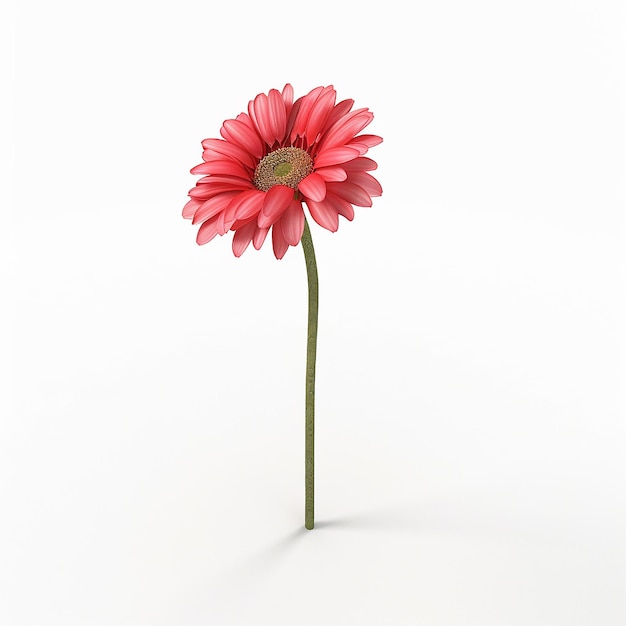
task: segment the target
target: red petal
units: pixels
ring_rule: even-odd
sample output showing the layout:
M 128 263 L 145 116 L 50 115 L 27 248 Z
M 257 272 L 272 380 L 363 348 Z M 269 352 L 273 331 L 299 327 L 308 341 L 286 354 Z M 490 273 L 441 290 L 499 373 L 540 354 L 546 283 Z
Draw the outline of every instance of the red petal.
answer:
M 269 110 L 270 122 L 275 140 L 280 142 L 284 139 L 286 131 L 286 124 L 287 120 L 285 104 L 280 93 L 277 90 L 273 89 L 269 91 Z
M 249 103 L 248 112 L 257 129 L 260 136 L 270 147 L 274 141 L 270 119 L 268 97 L 264 94 L 260 94 L 256 96 L 254 100 Z
M 219 184 L 202 184 L 197 186 L 189 191 L 189 196 L 204 201 L 225 191 L 233 191 L 238 189 L 230 185 L 217 183 Z
M 329 190 L 353 204 L 359 206 L 368 207 L 372 206 L 372 201 L 370 195 L 361 187 L 355 184 L 346 181 L 341 183 L 329 183 Z
M 289 246 L 283 235 L 282 228 L 280 227 L 280 223 L 276 223 L 272 229 L 272 239 L 273 249 L 275 257 L 279 260 L 283 258 Z
M 191 200 L 186 203 L 184 207 L 182 212 L 182 216 L 186 219 L 191 219 L 199 206 L 200 206 L 202 202 L 198 200 L 192 198 Z
M 286 113 L 286 119 L 288 120 L 290 116 L 291 111 L 293 104 L 293 99 L 294 93 L 293 88 L 291 84 L 287 83 L 283 89 L 282 93 L 282 97 L 285 105 Z
M 305 135 L 308 141 L 309 145 L 314 142 L 316 138 L 321 131 L 334 106 L 336 97 L 336 91 L 332 88 L 328 88 L 328 90 L 322 93 L 314 105 L 306 124 Z
M 229 230 L 234 220 L 228 219 L 227 212 L 228 214 L 228 208 L 224 209 L 226 210 L 220 212 L 217 216 L 216 223 L 216 227 L 217 233 L 221 236 L 225 234 Z
M 224 193 L 209 199 L 200 206 L 195 213 L 192 222 L 194 224 L 205 221 L 213 217 L 226 208 L 226 207 L 239 192 L 224 192 Z
M 371 175 L 365 172 L 351 172 L 348 178 L 348 181 L 362 188 L 372 197 L 382 195 L 382 188 L 379 182 Z
M 349 141 L 347 145 L 354 148 L 358 149 L 361 155 L 366 154 L 370 148 L 379 144 L 384 140 L 380 137 L 375 135 L 360 135 Z
M 245 220 L 257 215 L 262 208 L 265 197 L 265 193 L 258 190 L 248 190 L 240 194 L 233 206 L 237 220 Z
M 296 137 L 293 133 L 293 128 L 296 120 L 298 116 L 299 110 L 302 103 L 302 98 L 300 98 L 294 102 L 292 106 L 289 114 L 287 120 L 287 129 L 286 138 L 290 138 L 292 142 L 293 141 L 292 137 Z
M 373 147 L 383 142 L 383 138 L 382 137 L 370 134 L 365 134 L 363 135 L 359 135 L 354 138 L 350 143 L 351 144 L 353 142 L 366 145 L 369 148 Z
M 256 230 L 256 226 L 255 222 L 250 222 L 235 231 L 232 244 L 233 253 L 234 253 L 236 257 L 240 257 L 249 245 Z
M 257 226 L 255 232 L 253 236 L 252 242 L 255 249 L 259 250 L 263 244 L 267 235 L 269 228 L 261 228 Z
M 342 167 L 333 167 L 327 167 L 315 170 L 322 178 L 326 182 L 340 182 L 347 179 L 347 175 L 346 170 Z
M 360 157 L 347 163 L 342 166 L 347 172 L 354 171 L 367 171 L 376 170 L 378 166 L 376 162 L 371 159 L 367 157 Z
M 306 127 L 310 114 L 314 105 L 324 88 L 320 86 L 314 89 L 301 99 L 299 109 L 291 133 L 291 142 L 293 143 L 297 136 L 303 137 L 305 135 Z
M 239 119 L 234 120 L 226 120 L 223 124 L 220 133 L 226 140 L 231 141 L 246 150 L 254 156 L 260 159 L 263 155 L 264 149 L 261 141 L 257 134 L 245 123 Z
M 373 114 L 366 109 L 361 109 L 354 111 L 342 118 L 329 129 L 320 143 L 320 149 L 327 149 L 345 144 L 373 120 Z
M 301 202 L 294 199 L 289 206 L 283 215 L 279 223 L 274 226 L 274 231 L 279 225 L 282 229 L 282 232 L 287 243 L 292 246 L 296 246 L 300 242 L 304 228 L 304 214 Z
M 331 204 L 326 201 L 321 202 L 317 202 L 307 199 L 306 203 L 314 220 L 321 226 L 332 232 L 336 232 L 338 228 L 338 214 L 333 208 Z
M 201 225 L 197 234 L 196 242 L 200 245 L 205 244 L 212 240 L 218 234 L 216 224 L 217 218 L 215 218 L 205 222 Z
M 218 214 L 217 227 L 219 235 L 223 235 L 230 230 L 234 223 L 240 221 L 237 216 L 237 212 L 241 201 L 241 195 L 248 194 L 251 192 L 247 191 L 246 192 L 238 193 L 224 209 Z
M 343 164 L 357 158 L 360 154 L 358 150 L 345 146 L 341 146 L 325 150 L 319 153 L 315 160 L 315 167 L 317 168 Z
M 213 184 L 218 183 L 222 183 L 230 185 L 232 189 L 249 189 L 254 187 L 249 177 L 245 179 L 239 177 L 223 175 L 209 175 L 211 176 L 206 176 L 197 181 L 197 185 Z
M 352 205 L 346 200 L 342 198 L 331 192 L 328 192 L 325 200 L 336 210 L 338 214 L 343 216 L 350 221 L 352 221 L 354 217 L 354 209 Z
M 326 194 L 326 184 L 321 176 L 315 172 L 313 172 L 300 181 L 298 188 L 305 196 L 317 202 L 321 202 L 324 198 Z
M 276 222 L 288 207 L 294 196 L 294 189 L 283 185 L 276 185 L 268 190 L 265 196 L 264 202 L 258 218 L 258 224 L 260 228 L 267 228 Z
M 253 169 L 256 167 L 256 161 L 250 153 L 236 144 L 220 139 L 206 139 L 202 141 L 202 145 L 205 150 L 211 149 L 211 150 L 236 159 L 245 165 Z
M 191 169 L 191 174 L 205 174 L 228 175 L 243 178 L 249 177 L 250 175 L 243 165 L 237 161 L 229 159 L 225 159 L 223 160 L 212 160 L 198 165 Z
M 324 131 L 325 131 L 332 127 L 336 122 L 347 114 L 350 110 L 354 104 L 354 100 L 348 99 L 338 103 L 334 108 L 326 122 L 324 126 Z

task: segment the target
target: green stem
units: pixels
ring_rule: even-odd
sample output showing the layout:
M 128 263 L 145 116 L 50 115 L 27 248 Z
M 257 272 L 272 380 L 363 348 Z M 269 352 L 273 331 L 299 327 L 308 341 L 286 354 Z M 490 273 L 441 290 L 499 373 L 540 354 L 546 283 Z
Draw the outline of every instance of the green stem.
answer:
M 305 402 L 305 528 L 311 530 L 314 526 L 314 412 L 316 355 L 318 316 L 318 279 L 314 248 L 308 223 L 305 219 L 303 236 L 301 240 L 305 258 L 308 282 L 308 325 Z

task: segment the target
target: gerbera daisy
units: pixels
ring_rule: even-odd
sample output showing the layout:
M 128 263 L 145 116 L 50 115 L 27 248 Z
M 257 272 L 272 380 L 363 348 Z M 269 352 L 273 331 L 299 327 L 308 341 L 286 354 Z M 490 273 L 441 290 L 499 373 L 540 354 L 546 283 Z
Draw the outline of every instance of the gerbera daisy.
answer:
M 234 231 L 232 247 L 235 255 L 240 257 L 251 242 L 258 251 L 271 228 L 274 254 L 280 260 L 289 247 L 298 245 L 302 237 L 305 220 L 303 201 L 314 220 L 321 226 L 333 232 L 337 231 L 339 215 L 351 221 L 354 216 L 353 206 L 372 206 L 372 197 L 381 195 L 382 189 L 377 180 L 367 172 L 377 169 L 376 163 L 365 155 L 369 148 L 380 143 L 382 138 L 369 134 L 358 135 L 374 118 L 367 108 L 352 110 L 354 101 L 349 99 L 336 103 L 336 90 L 331 86 L 319 87 L 293 102 L 293 87 L 288 83 L 281 92 L 273 89 L 249 102 L 248 111 L 224 122 L 220 131 L 222 138 L 203 140 L 203 163 L 193 168 L 190 173 L 204 175 L 189 193 L 190 199 L 183 209 L 183 216 L 200 225 L 196 243 L 204 244 L 230 230 Z

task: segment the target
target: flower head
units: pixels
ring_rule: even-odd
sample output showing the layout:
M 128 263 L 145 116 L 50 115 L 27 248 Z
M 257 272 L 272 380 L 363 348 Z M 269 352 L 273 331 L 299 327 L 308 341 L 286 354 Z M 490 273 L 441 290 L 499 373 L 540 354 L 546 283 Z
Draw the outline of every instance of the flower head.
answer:
M 336 92 L 332 86 L 316 88 L 294 102 L 292 85 L 287 84 L 281 92 L 273 89 L 249 102 L 248 111 L 224 122 L 220 131 L 221 139 L 203 140 L 203 162 L 192 169 L 190 173 L 204 175 L 189 193 L 190 198 L 183 210 L 183 216 L 201 225 L 197 235 L 197 244 L 205 244 L 218 235 L 234 230 L 232 247 L 235 255 L 240 257 L 251 242 L 258 251 L 271 228 L 274 254 L 280 260 L 289 247 L 298 245 L 304 229 L 304 203 L 313 219 L 321 226 L 333 232 L 337 231 L 339 215 L 352 221 L 355 206 L 372 206 L 372 197 L 381 195 L 382 187 L 369 172 L 376 169 L 376 163 L 365 155 L 369 148 L 382 142 L 382 137 L 360 133 L 374 118 L 367 108 L 352 110 L 353 100 L 346 100 L 336 103 Z

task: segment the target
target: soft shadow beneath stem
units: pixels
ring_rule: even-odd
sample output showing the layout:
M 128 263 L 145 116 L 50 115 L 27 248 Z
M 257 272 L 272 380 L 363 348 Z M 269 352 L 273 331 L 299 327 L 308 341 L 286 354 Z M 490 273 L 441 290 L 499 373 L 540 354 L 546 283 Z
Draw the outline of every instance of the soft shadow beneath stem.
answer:
M 371 511 L 353 515 L 316 521 L 315 528 L 322 530 L 327 529 L 344 529 L 353 530 L 358 529 L 380 531 L 394 531 L 417 532 L 423 529 L 423 520 L 416 516 L 414 511 L 408 511 L 405 509 L 396 509 L 391 508 L 387 509 Z

